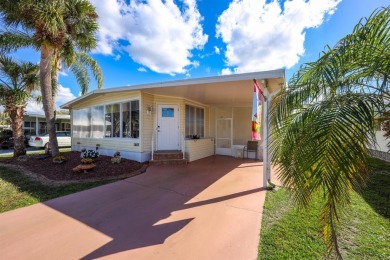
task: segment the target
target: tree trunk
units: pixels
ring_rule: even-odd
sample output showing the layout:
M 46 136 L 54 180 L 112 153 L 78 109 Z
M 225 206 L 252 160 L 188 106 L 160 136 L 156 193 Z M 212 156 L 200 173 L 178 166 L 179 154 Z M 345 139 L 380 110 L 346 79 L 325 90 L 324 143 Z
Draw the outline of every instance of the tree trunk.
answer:
M 10 115 L 11 121 L 11 125 L 13 133 L 14 148 L 14 152 L 13 157 L 18 157 L 22 155 L 25 155 L 26 153 L 24 142 L 23 123 L 23 121 L 24 107 L 13 107 L 12 109 L 8 110 Z
M 52 61 L 54 52 L 54 48 L 49 44 L 43 43 L 41 46 L 40 74 L 40 82 L 42 97 L 43 109 L 44 109 L 47 126 L 47 131 L 49 135 L 49 139 L 52 155 L 53 157 L 59 154 L 58 142 L 56 137 L 55 118 L 55 105 L 53 101 L 52 88 L 51 72 L 52 68 Z
M 61 71 L 62 67 L 62 59 L 61 57 L 57 57 L 55 61 L 55 70 L 52 71 L 52 93 L 53 103 L 56 104 L 56 99 L 58 92 L 58 85 L 59 72 Z

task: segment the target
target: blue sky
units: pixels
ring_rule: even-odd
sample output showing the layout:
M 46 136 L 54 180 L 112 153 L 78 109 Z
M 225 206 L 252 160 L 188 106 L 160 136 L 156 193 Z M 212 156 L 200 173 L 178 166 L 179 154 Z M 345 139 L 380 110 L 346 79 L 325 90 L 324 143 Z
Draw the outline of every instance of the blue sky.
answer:
M 99 62 L 104 75 L 104 88 L 189 78 L 193 78 L 285 68 L 287 81 L 302 63 L 316 60 L 326 45 L 332 46 L 341 38 L 351 32 L 360 18 L 369 16 L 375 8 L 390 5 L 390 0 L 295 0 L 287 1 L 265 0 L 154 0 L 147 1 L 118 0 L 90 0 L 95 6 L 99 15 L 100 30 L 97 34 L 98 46 L 91 56 Z M 79 88 L 72 75 L 68 70 L 63 70 L 59 79 L 61 86 L 57 106 L 79 96 Z M 15 58 L 39 62 L 39 55 L 31 50 L 23 50 L 14 54 Z M 37 104 L 30 104 L 26 111 L 33 112 L 43 111 Z M 91 90 L 96 89 L 96 82 L 92 82 Z

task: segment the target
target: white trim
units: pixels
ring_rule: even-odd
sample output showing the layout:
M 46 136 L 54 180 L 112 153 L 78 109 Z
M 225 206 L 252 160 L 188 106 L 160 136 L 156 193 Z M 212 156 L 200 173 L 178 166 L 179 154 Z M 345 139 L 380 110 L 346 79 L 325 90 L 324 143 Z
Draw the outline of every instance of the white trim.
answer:
M 104 106 L 104 107 L 108 105 L 118 104 L 118 103 L 120 104 L 132 101 L 141 100 L 142 98 L 141 96 L 137 96 L 137 97 L 126 99 L 122 99 L 114 101 L 111 101 L 107 103 L 99 103 L 97 106 L 97 104 L 83 107 L 81 108 L 73 108 L 73 110 L 81 110 L 87 108 L 95 107 L 100 106 Z
M 140 141 L 139 140 L 140 151 L 142 151 L 144 150 L 143 137 L 143 115 L 144 117 L 143 110 L 143 99 L 142 92 L 140 97 L 139 104 L 139 122 L 138 129 L 139 133 L 138 138 Z M 130 105 L 130 111 L 131 109 L 131 103 Z M 152 116 L 151 114 L 150 116 Z
M 232 156 L 233 142 L 233 117 L 229 118 L 217 118 L 215 121 L 215 154 L 225 155 Z M 220 139 L 225 139 L 227 140 L 229 138 L 218 138 L 218 121 L 221 120 L 229 120 L 230 122 L 230 148 L 218 148 L 217 145 L 217 140 Z M 227 154 L 223 152 L 225 151 L 223 150 L 219 153 L 218 154 L 218 149 L 225 149 L 231 151 Z
M 36 128 L 35 126 L 36 130 L 35 132 L 37 136 L 39 133 L 38 129 L 39 131 L 39 122 L 38 117 L 35 117 L 36 121 Z

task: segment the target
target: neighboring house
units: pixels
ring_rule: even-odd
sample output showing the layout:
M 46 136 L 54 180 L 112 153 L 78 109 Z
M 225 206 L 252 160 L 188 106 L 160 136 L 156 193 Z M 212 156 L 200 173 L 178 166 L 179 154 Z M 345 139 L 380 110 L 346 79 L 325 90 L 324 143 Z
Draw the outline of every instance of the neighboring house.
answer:
M 236 152 L 236 146 L 242 148 L 251 138 L 251 122 L 253 87 L 253 78 L 267 86 L 264 90 L 265 96 L 278 91 L 285 80 L 285 70 L 268 71 L 164 82 L 97 90 L 75 99 L 61 106 L 61 108 L 70 109 L 72 124 L 72 150 L 80 151 L 82 148 L 93 149 L 98 146 L 100 154 L 112 156 L 116 151 L 120 151 L 122 157 L 142 162 L 150 160 L 152 155 L 152 151 L 171 150 L 183 150 L 189 162 L 215 154 L 234 156 Z M 193 139 L 195 135 L 201 139 Z M 262 153 L 259 145 L 260 157 Z M 269 104 L 272 99 L 267 99 Z
M 382 130 L 381 124 L 377 124 L 376 126 L 376 130 L 377 130 L 375 134 L 376 138 L 376 142 L 375 146 L 371 147 L 371 154 L 375 157 L 390 162 L 390 147 L 388 147 L 388 145 L 390 141 L 390 139 L 385 137 L 386 132 Z
M 47 133 L 47 130 L 45 116 L 40 114 L 28 114 L 28 113 L 24 115 L 23 119 L 24 123 L 23 124 L 24 133 L 28 139 L 29 138 L 31 137 L 29 136 L 40 135 Z M 60 115 L 56 115 L 56 130 L 59 131 L 71 131 L 70 116 L 71 115 L 66 115 L 58 114 Z

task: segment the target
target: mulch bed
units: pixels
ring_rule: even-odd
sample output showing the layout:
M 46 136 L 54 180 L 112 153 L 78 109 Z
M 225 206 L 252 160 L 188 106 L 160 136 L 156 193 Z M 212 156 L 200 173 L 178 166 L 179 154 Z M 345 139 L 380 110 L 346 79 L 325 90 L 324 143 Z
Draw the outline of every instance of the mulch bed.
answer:
M 84 182 L 102 180 L 106 180 L 119 179 L 133 176 L 141 173 L 146 170 L 147 165 L 142 163 L 122 158 L 120 163 L 112 164 L 111 159 L 112 157 L 100 155 L 93 163 L 97 166 L 92 170 L 85 172 L 74 172 L 72 169 L 79 165 L 81 160 L 80 156 L 80 152 L 68 152 L 63 154 L 67 160 L 63 164 L 57 164 L 53 163 L 53 159 L 51 156 L 39 155 L 27 155 L 19 157 L 18 159 L 14 158 L 9 158 L 0 160 L 0 163 L 8 165 L 18 166 L 18 168 L 22 167 L 27 172 L 40 176 L 51 181 L 68 183 L 77 182 Z

